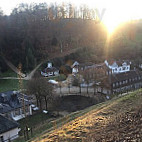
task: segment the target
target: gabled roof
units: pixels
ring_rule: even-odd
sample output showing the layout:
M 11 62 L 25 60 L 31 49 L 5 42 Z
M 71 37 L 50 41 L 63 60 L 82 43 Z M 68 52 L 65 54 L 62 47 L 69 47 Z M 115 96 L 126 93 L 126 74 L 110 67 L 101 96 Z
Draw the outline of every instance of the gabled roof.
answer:
M 139 77 L 142 77 L 142 71 L 137 71 L 139 70 L 135 71 L 134 70 L 132 71 L 126 72 L 118 74 L 113 75 L 115 74 L 113 74 L 111 77 L 112 84 L 113 83 L 114 83 L 118 81 L 122 81 L 133 78 L 141 76 Z
M 109 66 L 117 66 L 117 64 L 119 68 L 119 66 L 123 66 L 124 63 L 127 63 L 125 64 L 130 65 L 130 61 L 124 60 L 114 61 L 116 60 L 107 60 Z
M 103 80 L 104 86 L 108 88 L 110 88 L 111 84 L 113 83 L 125 81 L 131 79 L 138 77 L 142 77 L 142 71 L 136 70 L 137 71 L 134 70 L 132 71 L 130 71 L 118 74 L 113 74 L 110 76 L 109 76 Z M 132 82 L 132 84 L 137 82 L 141 82 L 142 80 L 141 78 L 140 80 L 136 80 Z M 126 84 L 124 86 L 128 86 Z M 123 85 L 124 84 L 121 85 L 122 87 Z
M 49 68 L 48 67 L 44 69 L 44 72 L 48 73 L 46 72 L 52 72 L 59 71 L 57 68 L 53 67 Z
M 18 127 L 19 125 L 17 122 L 10 120 L 6 118 L 1 115 L 0 116 L 0 134 L 2 134 L 3 133 L 11 130 Z
M 6 113 L 15 109 L 22 107 L 22 102 L 21 102 L 23 98 L 23 94 L 20 93 L 15 91 L 9 91 L 1 93 L 0 94 L 0 113 Z M 25 95 L 24 94 L 25 104 L 26 105 L 30 104 L 29 100 L 28 102 L 28 97 Z
M 76 60 L 71 67 L 72 68 L 76 66 L 79 66 L 79 64 Z

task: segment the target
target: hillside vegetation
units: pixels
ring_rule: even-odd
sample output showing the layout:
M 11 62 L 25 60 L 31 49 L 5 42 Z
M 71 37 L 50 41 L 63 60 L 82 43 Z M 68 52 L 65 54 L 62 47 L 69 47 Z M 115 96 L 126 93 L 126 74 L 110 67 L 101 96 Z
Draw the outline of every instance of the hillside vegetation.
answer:
M 142 139 L 142 102 L 142 90 L 138 90 L 138 91 L 133 92 L 121 97 L 118 97 L 105 103 L 88 108 L 89 112 L 66 124 L 54 130 L 49 133 L 44 132 L 44 134 L 43 134 L 33 141 L 36 142 L 82 142 L 93 142 L 97 141 L 98 142 L 107 141 L 111 142 L 118 141 L 116 142 L 132 141 L 136 142 L 136 141 L 140 142 Z
M 142 60 L 141 56 L 142 52 L 142 43 L 141 36 L 142 34 L 141 21 L 136 21 L 124 23 L 118 27 L 109 40 L 108 39 L 108 33 L 105 25 L 94 18 L 96 11 L 91 9 L 84 5 L 84 6 L 77 10 L 72 4 L 58 5 L 54 4 L 48 5 L 44 3 L 39 4 L 21 4 L 16 8 L 13 9 L 11 15 L 7 16 L 3 15 L 0 11 L 0 27 L 1 25 L 0 34 L 0 72 L 4 72 L 8 69 L 5 63 L 1 57 L 1 54 L 11 61 L 16 67 L 21 62 L 23 71 L 27 72 L 33 69 L 37 64 L 43 60 L 48 59 L 52 56 L 55 55 L 54 57 L 59 57 L 59 53 L 63 53 L 67 51 L 71 51 L 74 49 L 81 49 L 78 50 L 70 56 L 60 60 L 60 62 L 57 60 L 54 62 L 59 66 L 64 64 L 64 60 L 72 58 L 81 62 L 90 62 L 99 63 L 103 61 L 107 58 L 120 60 L 121 59 L 134 60 L 137 62 L 141 62 Z

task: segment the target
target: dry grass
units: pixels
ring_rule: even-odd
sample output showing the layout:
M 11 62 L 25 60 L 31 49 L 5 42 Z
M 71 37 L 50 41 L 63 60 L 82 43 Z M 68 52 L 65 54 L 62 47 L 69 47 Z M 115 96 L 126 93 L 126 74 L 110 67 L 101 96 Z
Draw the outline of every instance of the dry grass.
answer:
M 39 138 L 33 141 L 40 142 L 116 142 L 128 142 L 126 141 L 141 142 L 142 140 L 142 93 L 141 91 L 137 91 L 135 92 L 130 94 L 126 96 L 110 101 L 108 104 L 100 106 L 99 108 L 92 110 L 88 113 L 70 122 L 55 130 L 43 135 Z

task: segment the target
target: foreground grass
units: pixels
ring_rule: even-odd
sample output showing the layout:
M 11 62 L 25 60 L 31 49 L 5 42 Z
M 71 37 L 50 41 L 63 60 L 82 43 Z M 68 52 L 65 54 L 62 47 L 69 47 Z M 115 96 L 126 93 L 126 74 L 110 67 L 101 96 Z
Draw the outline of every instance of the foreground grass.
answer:
M 93 142 L 98 141 L 112 141 L 112 142 L 116 140 L 119 141 L 133 141 L 138 140 L 139 142 L 142 138 L 142 123 L 140 123 L 137 127 L 137 123 L 142 119 L 138 116 L 141 116 L 140 113 L 137 113 L 142 106 L 141 101 L 142 103 L 142 90 L 139 90 L 122 97 L 118 98 L 116 98 L 107 102 L 94 106 L 79 112 L 73 113 L 67 116 L 65 120 L 59 123 L 58 119 L 54 125 L 54 131 L 53 129 L 47 130 L 41 134 L 40 135 L 36 135 L 37 139 L 31 140 L 29 141 L 44 142 L 62 142 L 66 141 L 66 142 L 93 141 Z
M 0 74 L 0 77 L 17 77 L 17 74 L 14 72 L 10 70 L 6 72 Z
M 8 79 L 4 80 L 6 79 L 1 79 L 0 82 L 0 92 L 3 92 L 13 90 L 19 90 L 19 80 L 15 79 Z M 23 80 L 23 87 L 25 87 L 27 82 L 26 80 Z
M 38 113 L 38 115 L 35 121 L 34 115 L 33 117 L 32 115 L 31 118 L 32 119 L 28 120 L 32 122 L 27 122 L 30 124 L 29 127 L 32 126 L 33 126 L 34 130 L 33 128 L 33 135 L 29 141 L 33 141 L 31 140 L 36 138 L 34 137 L 39 137 L 40 139 L 41 134 L 47 133 L 58 128 L 63 126 L 65 124 L 83 115 L 87 113 L 93 109 L 97 109 L 98 107 L 98 109 L 107 103 L 106 101 L 105 103 L 101 103 L 94 106 L 88 108 L 84 110 L 74 112 L 64 117 L 56 118 L 52 118 L 45 120 L 47 121 L 41 121 L 43 120 L 42 116 L 41 117 Z M 13 142 L 25 142 L 24 137 L 22 136 L 20 137 Z M 20 124 L 23 129 L 25 125 L 25 120 L 21 120 Z M 38 118 L 39 116 L 39 120 L 37 120 Z M 45 114 L 41 114 L 43 115 Z M 28 121 L 27 119 L 26 121 Z
M 39 126 L 38 125 L 41 123 L 43 123 L 47 120 L 51 118 L 51 116 L 50 115 L 39 112 L 31 116 L 29 116 L 24 119 L 19 120 L 18 123 L 20 124 L 20 128 L 23 130 L 24 129 L 26 125 L 31 128 L 35 128 Z

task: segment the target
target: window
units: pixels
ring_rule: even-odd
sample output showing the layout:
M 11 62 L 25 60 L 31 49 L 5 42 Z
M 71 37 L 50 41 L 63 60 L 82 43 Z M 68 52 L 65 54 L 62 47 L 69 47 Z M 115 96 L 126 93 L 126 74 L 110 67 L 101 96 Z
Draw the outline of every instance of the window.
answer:
M 127 68 L 123 67 L 123 71 L 124 70 Z
M 135 80 L 137 80 L 137 77 L 135 77 Z
M 113 87 L 115 87 L 115 83 L 113 83 Z

